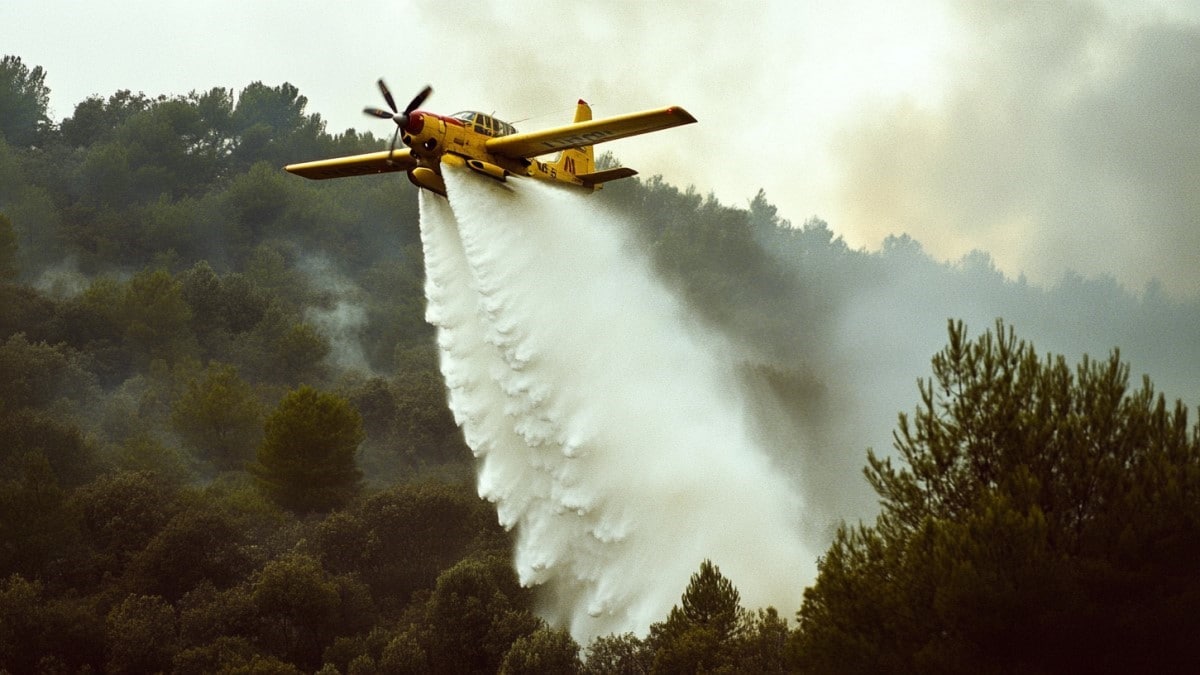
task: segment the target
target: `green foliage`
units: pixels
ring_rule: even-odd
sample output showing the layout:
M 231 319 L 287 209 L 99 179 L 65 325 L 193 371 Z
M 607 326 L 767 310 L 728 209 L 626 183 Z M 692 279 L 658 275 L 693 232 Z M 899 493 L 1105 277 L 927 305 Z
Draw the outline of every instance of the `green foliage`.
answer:
M 699 572 L 693 575 L 686 590 L 681 599 L 681 607 L 674 617 L 668 617 L 668 624 L 673 620 L 692 625 L 711 627 L 719 640 L 728 640 L 736 634 L 740 618 L 740 595 L 730 580 L 721 575 L 719 569 L 710 560 L 704 560 L 701 565 Z
M 83 196 L 89 205 L 113 207 L 127 204 L 133 196 L 134 180 L 127 147 L 114 141 L 96 145 L 90 148 L 79 171 L 86 187 Z
M 582 666 L 579 656 L 580 647 L 565 629 L 554 629 L 542 626 L 529 635 L 522 636 L 514 642 L 505 656 L 499 672 L 505 675 L 536 675 L 544 673 L 559 673 L 568 675 L 581 672 Z
M 179 508 L 178 498 L 175 490 L 153 474 L 146 472 L 120 472 L 102 476 L 75 491 L 70 499 L 79 514 L 82 533 L 92 549 L 100 572 L 116 575 L 122 571 L 132 557 L 145 548 L 162 529 Z
M 92 377 L 83 366 L 81 357 L 76 351 L 65 345 L 50 345 L 45 342 L 30 342 L 23 333 L 17 333 L 7 338 L 0 346 L 0 371 L 5 375 L 0 380 L 0 405 L 14 409 L 22 407 L 47 407 L 58 399 L 83 395 L 92 384 Z
M 786 620 L 780 616 L 775 608 L 769 607 L 757 611 L 746 618 L 747 628 L 742 641 L 739 667 L 747 672 L 766 673 L 780 673 L 791 672 L 792 668 L 791 658 L 788 653 L 789 628 Z
M 364 437 L 361 417 L 344 398 L 305 386 L 286 394 L 276 409 L 267 417 L 263 441 L 251 470 L 266 494 L 283 507 L 296 512 L 326 511 L 346 504 L 356 494 L 361 476 L 355 462 L 356 452 Z
M 507 559 L 496 556 L 466 559 L 442 573 L 428 602 L 426 624 L 429 630 L 427 652 L 435 673 L 496 673 L 505 656 L 516 640 L 537 630 L 540 622 L 529 611 L 529 592 L 519 586 L 511 565 Z
M 21 455 L 8 463 L 8 472 L 0 481 L 0 551 L 0 575 L 19 573 L 33 578 L 49 572 L 51 564 L 69 558 L 76 548 L 79 534 L 77 517 L 67 502 L 67 494 L 56 480 L 50 464 L 42 454 L 34 452 Z
M 1128 368 L 1115 353 L 1103 363 L 1086 359 L 1072 372 L 1061 357 L 1044 359 L 1001 324 L 971 343 L 961 323 L 950 323 L 950 345 L 933 359 L 934 378 L 920 383 L 921 404 L 912 417 L 901 416 L 895 443 L 902 465 L 871 455 L 866 475 L 882 498 L 883 510 L 874 526 L 843 527 L 821 563 L 817 584 L 806 591 L 795 648 L 807 670 L 815 672 L 889 672 L 978 670 L 985 665 L 996 672 L 1131 669 L 1175 670 L 1200 624 L 1179 609 L 1200 596 L 1200 585 L 1186 563 L 1200 552 L 1200 428 L 1188 428 L 1186 411 L 1181 404 L 1170 410 L 1147 382 L 1138 391 L 1128 388 Z
M 390 674 L 399 675 L 419 675 L 431 671 L 427 653 L 418 640 L 411 632 L 407 631 L 398 635 L 390 641 L 383 650 L 379 665 L 381 670 Z
M 367 437 L 360 463 L 368 477 L 386 484 L 401 480 L 428 467 L 460 465 L 464 471 L 469 471 L 470 451 L 445 402 L 445 385 L 439 372 L 435 348 L 423 345 L 419 347 L 397 348 L 393 359 L 398 369 L 396 375 L 389 380 L 382 377 L 371 377 L 348 390 L 347 396 L 363 416 Z
M 432 589 L 441 572 L 472 552 L 494 548 L 498 554 L 507 548 L 508 540 L 498 525 L 491 505 L 479 499 L 469 486 L 424 482 L 395 487 L 370 497 L 348 510 L 329 515 L 315 530 L 313 538 L 314 548 L 325 566 L 335 573 L 357 573 L 369 586 L 377 602 L 386 607 L 397 608 L 407 604 L 415 590 Z
M 252 662 L 260 663 L 261 655 L 248 638 L 240 637 L 222 637 L 205 644 L 182 649 L 173 659 L 173 673 L 180 675 L 207 675 L 211 673 L 219 673 L 234 672 L 238 670 L 248 670 L 248 665 Z M 301 672 L 293 668 L 291 672 Z
M 163 672 L 169 669 L 178 646 L 174 609 L 162 598 L 157 596 L 130 595 L 110 610 L 106 620 L 106 641 L 108 652 L 106 672 L 117 673 L 142 673 Z
M 587 645 L 586 657 L 582 671 L 588 675 L 644 675 L 650 672 L 653 666 L 654 653 L 645 642 L 632 633 L 627 633 L 620 635 L 598 636 Z
M 94 608 L 76 598 L 58 598 L 47 595 L 42 583 L 28 580 L 18 574 L 0 581 L 0 670 L 16 673 L 35 672 L 77 672 L 102 669 L 105 659 L 104 617 L 97 614 Z
M 346 619 L 370 620 L 370 615 L 349 618 L 343 610 L 345 584 L 329 577 L 316 560 L 303 555 L 292 555 L 271 562 L 259 572 L 251 586 L 251 598 L 261 625 L 261 641 L 277 656 L 308 670 L 320 667 L 322 653 L 336 635 L 353 627 Z M 360 610 L 365 608 L 353 606 L 347 609 Z
M 252 457 L 255 447 L 261 442 L 263 417 L 260 403 L 250 385 L 239 377 L 237 369 L 231 365 L 212 362 L 200 377 L 190 381 L 185 390 L 172 407 L 171 424 L 186 444 L 208 459 L 218 468 L 224 470 L 243 468 Z
M 190 331 L 191 311 L 181 292 L 181 285 L 166 270 L 144 270 L 133 277 L 126 288 L 123 306 L 124 337 L 139 353 L 150 359 L 162 359 L 170 363 L 192 355 L 192 336 Z
M 444 401 L 445 385 L 440 373 L 430 370 L 401 372 L 396 376 L 393 386 L 395 393 L 395 419 L 397 423 L 397 448 L 410 463 L 414 463 L 421 457 L 438 462 L 445 462 L 461 456 L 465 447 L 461 440 L 457 425 Z
M 159 477 L 165 482 L 176 484 L 186 483 L 195 478 L 194 461 L 182 449 L 164 442 L 154 435 L 144 431 L 133 431 L 114 451 L 110 461 L 114 468 L 121 471 L 140 472 L 148 472 Z
M 472 460 L 446 407 L 431 326 L 424 322 L 423 261 L 414 188 L 397 175 L 305 182 L 278 170 L 285 162 L 377 150 L 387 143 L 367 133 L 328 135 L 295 86 L 262 84 L 161 97 L 123 91 L 84 100 L 57 128 L 46 118 L 44 72 L 6 56 L 0 74 L 0 576 L 0 671 L 19 673 L 158 669 L 179 672 L 456 672 L 574 668 L 571 642 L 530 615 L 530 591 L 517 587 L 507 555 L 512 542 L 470 485 L 432 483 L 430 477 L 466 477 Z M 844 527 L 828 554 L 793 639 L 774 610 L 744 611 L 713 568 L 698 591 L 655 627 L 653 639 L 611 635 L 589 644 L 585 673 L 718 669 L 769 673 L 802 664 L 813 670 L 932 671 L 1139 669 L 1155 667 L 1157 655 L 1186 654 L 1179 636 L 1196 632 L 1194 436 L 1182 414 L 1139 392 L 1114 393 L 1124 374 L 1090 361 L 1083 377 L 1048 363 L 987 368 L 967 356 L 946 360 L 947 374 L 972 404 L 908 418 L 906 469 L 873 459 L 871 473 L 891 512 L 872 527 Z M 936 263 L 909 236 L 889 237 L 879 253 L 852 250 L 818 218 L 793 228 L 759 191 L 743 210 L 655 178 L 615 182 L 591 199 L 631 216 L 654 268 L 710 324 L 754 353 L 754 373 L 800 420 L 798 435 L 835 417 L 845 373 L 829 368 L 819 346 L 835 339 L 851 302 L 905 298 L 907 331 L 978 307 L 1094 350 L 1118 343 L 1171 390 L 1187 388 L 1200 374 L 1200 342 L 1176 339 L 1200 332 L 1200 303 L 1170 299 L 1155 285 L 1138 297 L 1111 280 L 1068 276 L 1050 289 L 1004 280 L 986 254 L 974 253 L 955 266 Z M 304 384 L 337 389 L 362 414 L 362 449 L 303 453 L 326 430 L 307 412 L 283 414 L 270 449 L 254 408 Z M 372 376 L 345 374 L 311 314 L 348 300 L 365 312 L 359 343 Z M 256 478 L 240 467 L 257 446 Z M 946 307 L 947 296 L 970 297 L 971 307 Z M 934 387 L 934 407 L 959 397 Z M 314 270 L 313 260 L 337 261 L 327 270 Z
M 227 588 L 237 583 L 248 572 L 250 560 L 247 552 L 243 549 L 243 533 L 231 515 L 209 504 L 183 510 L 170 519 L 167 523 L 130 562 L 130 579 L 137 587 L 162 596 L 173 602 L 203 582 L 209 582 L 217 588 Z
M 209 185 L 218 174 L 222 148 L 219 141 L 215 142 L 212 121 L 203 119 L 195 98 L 161 98 L 152 105 L 131 115 L 117 130 L 116 141 L 127 150 L 131 196 L 139 202 L 151 202 L 163 196 L 176 197 L 192 194 Z
M 43 589 L 40 583 L 30 581 L 18 574 L 13 574 L 0 583 L 0 666 L 8 670 L 31 672 L 36 664 L 26 646 L 38 640 L 41 627 L 37 619 L 38 608 L 41 606 Z
M 92 281 L 81 294 L 63 302 L 59 309 L 58 319 L 63 338 L 67 343 L 86 350 L 93 360 L 93 370 L 101 385 L 113 387 L 129 377 L 132 366 L 133 356 L 128 346 L 123 345 L 123 326 L 121 312 L 125 291 L 115 279 L 108 277 L 101 277 Z
M 740 594 L 729 579 L 725 578 L 711 561 L 704 559 L 698 572 L 692 576 L 679 605 L 673 607 L 665 621 L 651 625 L 648 643 L 654 651 L 653 673 L 682 673 L 733 669 L 738 659 L 738 644 L 746 630 L 745 610 L 740 606 Z
M 46 74 L 40 65 L 31 69 L 23 63 L 20 57 L 6 54 L 0 61 L 0 136 L 13 146 L 26 147 L 37 144 L 48 128 L 47 108 L 49 101 L 49 89 L 44 83 Z
M 236 176 L 223 195 L 227 209 L 233 217 L 234 221 L 252 235 L 257 233 L 272 232 L 282 229 L 276 225 L 292 207 L 296 197 L 296 189 L 279 170 L 277 165 L 260 162 L 253 165 L 247 173 Z
M 278 367 L 278 372 L 288 374 L 300 381 L 319 379 L 323 373 L 322 362 L 331 351 L 330 342 L 315 329 L 311 324 L 299 322 L 292 325 L 278 336 L 272 344 L 272 351 L 275 355 L 274 364 Z
M 23 408 L 11 411 L 0 411 L 0 452 L 0 467 L 9 477 L 19 474 L 30 466 L 31 458 L 34 464 L 45 463 L 52 481 L 65 487 L 72 487 L 82 484 L 94 473 L 98 464 L 95 451 L 78 427 L 66 421 L 60 421 L 50 414 L 33 408 Z
M 11 336 L 20 333 L 25 335 L 26 339 L 36 342 L 44 342 L 50 338 L 55 329 L 54 322 L 59 308 L 58 304 L 33 288 L 21 285 L 0 283 L 0 335 Z
M 246 583 L 220 591 L 209 581 L 199 583 L 176 603 L 178 609 L 181 641 L 185 649 L 201 648 L 207 645 L 218 645 L 231 638 L 248 640 L 257 634 L 259 626 L 257 612 L 251 590 Z M 236 647 L 237 643 L 229 645 Z
M 207 261 L 200 261 L 180 276 L 181 292 L 191 311 L 192 329 L 209 352 L 217 352 L 227 347 L 222 342 L 250 330 L 261 321 L 268 306 L 268 298 L 255 284 L 241 274 L 233 274 L 222 277 L 216 274 Z
M 0 282 L 8 282 L 14 280 L 18 275 L 18 256 L 19 242 L 11 221 L 8 216 L 0 211 Z
M 264 160 L 277 167 L 302 156 L 314 156 L 319 150 L 320 137 L 324 131 L 324 124 L 318 115 L 305 116 L 306 99 L 293 85 L 286 83 L 276 87 L 269 87 L 260 82 L 254 82 L 241 91 L 232 114 L 231 123 L 238 139 L 232 153 L 232 159 L 247 166 L 257 160 Z

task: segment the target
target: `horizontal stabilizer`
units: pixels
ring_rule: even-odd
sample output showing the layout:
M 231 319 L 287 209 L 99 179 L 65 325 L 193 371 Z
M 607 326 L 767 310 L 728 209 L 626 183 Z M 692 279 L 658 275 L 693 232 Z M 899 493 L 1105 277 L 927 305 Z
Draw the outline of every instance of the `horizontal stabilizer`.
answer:
M 631 177 L 637 174 L 637 171 L 627 167 L 619 167 L 617 168 L 579 175 L 576 177 L 587 187 L 593 187 L 602 183 L 624 178 Z
M 284 167 L 286 171 L 310 179 L 325 179 L 376 174 L 399 171 L 406 171 L 415 167 L 417 163 L 407 148 L 391 151 L 382 151 L 288 165 Z

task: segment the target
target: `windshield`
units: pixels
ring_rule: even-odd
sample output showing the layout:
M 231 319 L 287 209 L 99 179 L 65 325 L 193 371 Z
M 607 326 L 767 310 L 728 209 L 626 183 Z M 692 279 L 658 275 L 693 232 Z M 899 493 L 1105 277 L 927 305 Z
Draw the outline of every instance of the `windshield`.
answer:
M 503 136 L 516 133 L 516 129 L 512 125 L 488 115 L 474 111 L 462 111 L 451 115 L 451 118 L 461 120 L 469 126 L 474 125 L 476 131 L 492 136 Z

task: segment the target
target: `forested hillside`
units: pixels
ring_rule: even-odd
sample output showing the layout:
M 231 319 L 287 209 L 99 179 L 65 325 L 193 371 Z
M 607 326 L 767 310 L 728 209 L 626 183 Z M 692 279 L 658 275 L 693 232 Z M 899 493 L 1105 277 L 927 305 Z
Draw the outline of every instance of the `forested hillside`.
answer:
M 1079 647 L 1153 637 L 1114 629 L 1163 615 L 1195 634 L 1196 574 L 1181 563 L 1200 554 L 1200 446 L 1185 413 L 1129 388 L 1122 356 L 1172 394 L 1200 399 L 1200 301 L 1170 298 L 1155 286 L 1134 294 L 1111 280 L 1069 276 L 1047 288 L 1003 277 L 983 252 L 955 264 L 938 263 L 902 234 L 874 253 L 850 248 L 817 218 L 793 228 L 760 192 L 744 208 L 726 205 L 655 178 L 615 182 L 588 199 L 629 217 L 659 275 L 694 306 L 699 321 L 726 336 L 745 372 L 745 393 L 766 443 L 799 484 L 830 549 L 797 624 L 783 622 L 801 608 L 747 611 L 716 565 L 701 559 L 681 603 L 645 636 L 611 636 L 583 646 L 535 617 L 533 591 L 519 587 L 509 560 L 511 542 L 472 485 L 472 458 L 449 412 L 424 303 L 416 188 L 394 175 L 314 183 L 281 172 L 286 162 L 379 149 L 386 141 L 366 133 L 331 134 L 289 83 L 159 96 L 123 91 L 87 99 L 58 124 L 47 118 L 44 71 L 9 55 L 0 62 L 0 671 L 24 672 L 570 672 L 649 672 L 833 670 L 852 652 L 863 670 L 963 669 L 992 658 L 994 632 L 986 621 L 962 623 L 980 597 L 1002 617 L 1036 616 L 1029 629 L 1002 634 L 1013 650 L 1064 615 L 1093 636 Z M 939 393 L 914 386 L 945 338 L 946 318 L 963 318 L 981 330 L 998 316 L 1038 345 L 1075 359 L 1122 350 L 1105 369 L 1091 360 L 1077 374 L 1018 348 L 1002 329 L 962 366 L 968 339 L 952 329 L 947 353 L 934 363 Z M 966 432 L 933 434 L 943 402 L 972 401 L 985 396 L 987 444 Z M 996 449 L 1050 439 L 1064 448 L 1093 448 L 1044 464 Z M 899 435 L 894 465 L 885 460 L 896 412 L 921 406 Z M 1011 667 L 1061 668 L 1044 639 L 1033 656 Z M 1039 387 L 1025 409 L 1026 391 L 984 386 L 999 376 Z M 1012 431 L 1067 410 L 1066 426 Z M 885 508 L 875 528 L 837 525 L 875 516 L 879 497 Z M 889 585 L 892 566 L 905 575 L 905 596 Z M 1068 597 L 1066 608 L 1046 607 L 1054 592 Z M 1097 475 L 1094 485 L 1070 483 L 1078 475 Z M 1170 632 L 1165 650 L 1184 644 Z M 948 489 L 937 472 L 954 472 Z

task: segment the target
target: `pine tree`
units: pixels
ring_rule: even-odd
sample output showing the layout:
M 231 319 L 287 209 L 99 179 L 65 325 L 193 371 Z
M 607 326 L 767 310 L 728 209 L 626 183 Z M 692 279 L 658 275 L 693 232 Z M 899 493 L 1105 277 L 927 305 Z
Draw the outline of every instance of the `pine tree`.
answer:
M 1200 427 L 1188 428 L 1186 409 L 1179 403 L 1171 410 L 1146 379 L 1141 390 L 1129 389 L 1129 370 L 1115 351 L 1107 361 L 1083 360 L 1073 373 L 1062 357 L 1039 358 L 1033 348 L 999 322 L 995 331 L 970 342 L 961 323 L 950 323 L 950 345 L 933 359 L 934 378 L 920 383 L 921 403 L 912 417 L 902 416 L 896 436 L 897 461 L 870 455 L 866 475 L 881 497 L 882 511 L 874 525 L 843 526 L 819 566 L 818 582 L 806 591 L 794 646 L 806 672 L 1192 672 L 1198 665 L 1192 646 L 1200 621 L 1190 607 L 1200 595 L 1194 562 L 1200 554 Z
M 651 626 L 648 642 L 655 652 L 653 672 L 701 672 L 733 667 L 739 657 L 740 645 L 746 623 L 746 613 L 740 605 L 740 595 L 732 582 L 721 574 L 718 567 L 706 559 L 692 576 L 679 605 L 672 608 L 666 621 Z
M 360 416 L 346 400 L 336 395 L 320 392 L 308 385 L 288 393 L 266 421 L 263 441 L 251 470 L 261 487 L 271 499 L 285 508 L 298 512 L 327 511 L 344 505 L 357 491 L 361 477 L 355 459 L 358 447 L 365 437 Z
M 50 90 L 45 84 L 46 73 L 40 65 L 30 69 L 18 56 L 6 55 L 0 61 L 0 138 L 15 147 L 28 147 L 36 144 L 50 126 L 47 112 Z

